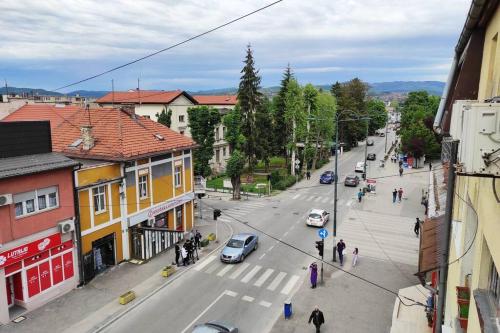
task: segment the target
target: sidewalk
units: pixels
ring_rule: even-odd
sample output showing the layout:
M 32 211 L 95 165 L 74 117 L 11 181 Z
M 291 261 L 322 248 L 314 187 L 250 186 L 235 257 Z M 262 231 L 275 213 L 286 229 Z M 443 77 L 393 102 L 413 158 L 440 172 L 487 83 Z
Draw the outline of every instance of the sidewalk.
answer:
M 351 273 L 396 293 L 406 295 L 403 289 L 418 284 L 417 278 L 413 275 L 417 270 L 419 241 L 413 232 L 415 217 L 423 217 L 424 209 L 420 203 L 422 190 L 427 188 L 428 176 L 428 168 L 418 169 L 406 169 L 402 178 L 398 173 L 399 165 L 388 160 L 384 168 L 379 167 L 379 161 L 369 162 L 368 178 L 377 179 L 376 194 L 366 194 L 359 204 L 355 194 L 345 205 L 347 210 L 339 216 L 336 241 L 342 238 L 347 246 L 347 255 L 344 266 L 344 272 L 335 268 L 339 263 L 332 263 L 333 238 L 329 236 L 325 241 L 324 284 L 316 289 L 310 289 L 309 279 L 306 279 L 292 299 L 294 314 L 290 320 L 284 320 L 282 315 L 273 327 L 272 332 L 294 333 L 315 332 L 314 326 L 308 323 L 309 315 L 316 305 L 323 311 L 326 323 L 321 328 L 321 332 L 390 332 L 396 295 L 388 292 L 351 275 Z M 404 192 L 402 203 L 392 203 L 392 191 L 402 187 Z M 352 268 L 351 261 L 354 247 L 358 247 L 360 252 L 358 265 Z M 424 310 L 414 306 L 416 312 L 425 317 Z M 425 290 L 420 292 L 420 302 L 425 296 Z
M 170 283 L 189 269 L 196 266 L 179 267 L 173 277 L 165 278 L 160 275 L 160 270 L 176 261 L 173 247 L 142 265 L 137 265 L 125 262 L 113 267 L 99 275 L 82 288 L 76 289 L 65 295 L 29 313 L 25 314 L 26 320 L 19 323 L 11 323 L 0 327 L 1 333 L 56 332 L 87 332 L 94 329 L 99 325 L 138 303 L 142 299 L 158 288 Z M 230 228 L 225 224 L 219 224 L 219 243 L 211 242 L 208 247 L 199 250 L 200 260 L 220 246 L 231 234 Z M 117 297 L 129 290 L 134 290 L 138 298 L 126 305 L 120 305 Z M 195 220 L 195 228 L 199 230 L 205 238 L 208 234 L 215 231 L 215 225 L 208 223 L 198 225 Z

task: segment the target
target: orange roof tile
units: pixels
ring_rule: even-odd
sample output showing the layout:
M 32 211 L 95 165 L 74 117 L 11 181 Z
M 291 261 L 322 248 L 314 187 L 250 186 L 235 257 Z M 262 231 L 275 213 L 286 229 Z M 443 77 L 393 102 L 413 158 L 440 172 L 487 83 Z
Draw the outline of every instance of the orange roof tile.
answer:
M 199 103 L 197 104 L 206 105 L 236 105 L 237 103 L 237 96 L 235 95 L 196 95 L 192 97 Z
M 183 95 L 189 99 L 194 103 L 197 103 L 190 95 L 185 92 L 180 90 L 172 91 L 165 91 L 143 90 L 133 90 L 135 91 L 109 93 L 106 95 L 96 100 L 97 103 L 105 103 L 128 104 L 136 103 L 151 104 L 166 104 L 170 103 L 174 100 L 181 95 Z
M 125 161 L 160 154 L 174 150 L 188 149 L 193 147 L 197 144 L 189 138 L 145 117 L 137 116 L 116 108 L 111 109 L 107 108 L 89 109 L 79 108 L 63 121 L 58 118 L 47 119 L 51 121 L 53 150 L 71 157 L 117 161 Z M 80 127 L 89 125 L 89 120 L 92 127 L 92 133 L 95 140 L 94 146 L 89 150 L 84 150 L 81 143 L 75 148 L 69 146 L 81 138 Z M 30 118 L 30 120 L 45 120 L 43 113 L 33 112 L 25 106 L 12 114 L 13 115 L 19 112 L 18 118 Z M 12 121 L 19 119 L 8 119 Z M 57 121 L 58 125 L 54 126 Z
M 77 106 L 67 106 L 61 107 L 53 105 L 41 104 L 40 105 L 34 104 L 30 104 L 23 106 L 3 119 L 1 121 L 32 121 L 45 120 L 50 121 L 51 130 L 52 130 L 81 109 L 81 107 Z

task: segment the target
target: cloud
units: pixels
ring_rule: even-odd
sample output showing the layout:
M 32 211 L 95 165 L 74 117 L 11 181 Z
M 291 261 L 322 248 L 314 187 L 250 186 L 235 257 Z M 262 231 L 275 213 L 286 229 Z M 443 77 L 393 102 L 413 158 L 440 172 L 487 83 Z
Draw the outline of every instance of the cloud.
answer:
M 274 6 L 229 26 L 124 70 L 132 75 L 159 71 L 167 77 L 183 79 L 178 72 L 185 72 L 185 84 L 195 84 L 195 77 L 211 73 L 212 83 L 231 82 L 238 79 L 246 44 L 251 43 L 255 53 L 257 67 L 262 68 L 261 73 L 277 78 L 289 61 L 297 73 L 312 78 L 315 74 L 336 73 L 367 66 L 383 68 L 392 63 L 394 68 L 437 66 L 448 60 L 464 23 L 470 0 L 440 0 L 438 7 L 435 0 L 318 0 L 312 1 L 286 0 Z M 108 1 L 86 0 L 24 0 L 0 2 L 0 38 L 2 42 L 1 63 L 14 63 L 21 68 L 55 66 L 59 63 L 66 65 L 67 80 L 76 80 L 82 69 L 74 70 L 80 64 L 94 64 L 86 69 L 103 70 L 169 46 L 240 16 L 270 2 L 270 0 L 182 0 L 120 0 Z M 446 73 L 445 65 L 437 71 Z

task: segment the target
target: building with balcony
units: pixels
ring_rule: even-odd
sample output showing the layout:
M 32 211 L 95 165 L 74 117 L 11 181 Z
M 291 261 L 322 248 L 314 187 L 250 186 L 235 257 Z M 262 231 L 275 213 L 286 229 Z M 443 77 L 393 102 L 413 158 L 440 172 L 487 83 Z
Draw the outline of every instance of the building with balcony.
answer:
M 77 239 L 74 227 L 76 219 L 73 190 L 73 170 L 79 164 L 59 153 L 52 152 L 49 122 L 14 122 L 0 124 L 0 141 L 8 144 L 0 144 L 0 324 L 6 324 L 23 313 L 34 309 L 68 292 L 77 286 L 79 278 Z
M 174 245 L 193 225 L 193 206 L 194 192 L 191 149 L 196 145 L 192 140 L 132 111 L 112 108 L 102 109 L 81 108 L 75 112 L 67 111 L 70 116 L 61 121 L 61 108 L 46 106 L 45 113 L 25 105 L 4 120 L 31 120 L 38 117 L 49 118 L 53 127 L 52 138 L 54 150 L 79 162 L 82 166 L 75 174 L 76 199 L 79 207 L 79 225 L 81 241 L 81 252 L 85 281 L 90 280 L 94 275 L 119 262 L 132 259 L 140 261 L 147 260 Z

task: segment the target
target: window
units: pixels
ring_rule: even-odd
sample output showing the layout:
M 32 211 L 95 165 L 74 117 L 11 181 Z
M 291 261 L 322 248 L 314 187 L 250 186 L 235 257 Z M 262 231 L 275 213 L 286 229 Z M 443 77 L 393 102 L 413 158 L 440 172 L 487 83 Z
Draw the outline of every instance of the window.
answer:
M 40 212 L 49 209 L 58 207 L 58 200 L 57 187 L 53 186 L 28 192 L 16 194 L 14 196 L 15 207 L 15 211 L 16 217 L 20 217 L 26 215 Z
M 182 130 L 179 132 L 181 135 L 184 135 L 184 132 L 186 131 Z
M 139 195 L 141 199 L 149 197 L 148 196 L 148 190 L 147 186 L 148 180 L 148 176 L 146 175 L 142 175 L 144 176 L 139 176 Z
M 92 189 L 94 206 L 94 210 L 95 214 L 103 213 L 106 209 L 105 196 L 106 192 L 105 190 L 105 186 L 99 186 Z
M 226 136 L 226 127 L 223 127 L 222 136 L 222 138 L 223 140 Z
M 219 138 L 219 130 L 218 126 L 215 130 L 215 138 L 218 142 Z
M 500 280 L 498 272 L 495 266 L 494 262 L 492 262 L 490 270 L 490 276 L 488 286 L 488 290 L 490 293 L 494 301 L 495 306 L 499 309 L 500 309 Z
M 178 118 L 180 123 L 182 123 L 186 120 L 184 120 L 184 115 L 179 115 L 179 117 Z
M 219 163 L 220 161 L 220 150 L 218 149 L 216 149 L 215 154 L 216 158 L 216 162 Z
M 182 177 L 182 166 L 176 166 L 175 169 L 175 187 L 180 187 L 182 184 L 181 175 Z
M 226 149 L 224 146 L 223 151 L 223 155 L 225 158 L 226 154 Z

